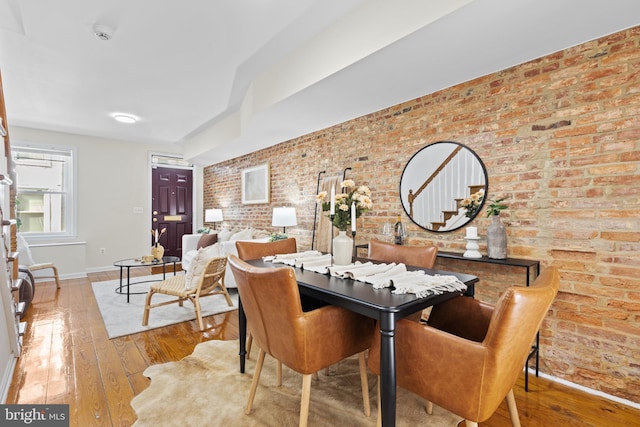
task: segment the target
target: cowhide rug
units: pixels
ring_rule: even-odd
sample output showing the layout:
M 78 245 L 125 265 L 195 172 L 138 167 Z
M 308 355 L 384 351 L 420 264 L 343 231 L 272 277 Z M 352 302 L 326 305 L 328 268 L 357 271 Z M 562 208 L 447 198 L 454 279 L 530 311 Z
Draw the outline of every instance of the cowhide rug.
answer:
M 191 355 L 179 361 L 150 366 L 143 374 L 151 379 L 151 385 L 132 400 L 131 405 L 138 417 L 135 427 L 151 426 L 243 426 L 298 426 L 302 379 L 301 375 L 283 366 L 283 387 L 276 387 L 276 367 L 274 359 L 267 356 L 254 402 L 251 415 L 244 414 L 255 364 L 256 350 L 252 353 L 252 358 L 247 361 L 245 374 L 239 374 L 238 342 L 213 340 L 199 344 Z M 325 371 L 319 372 L 319 381 L 312 381 L 309 426 L 375 426 L 377 410 L 377 377 L 370 373 L 369 379 L 372 416 L 364 416 L 357 357 L 353 357 L 329 368 L 329 376 Z M 397 400 L 397 426 L 427 425 L 432 426 L 456 426 L 461 418 L 435 406 L 433 415 L 427 416 L 422 399 L 402 389 L 398 389 Z

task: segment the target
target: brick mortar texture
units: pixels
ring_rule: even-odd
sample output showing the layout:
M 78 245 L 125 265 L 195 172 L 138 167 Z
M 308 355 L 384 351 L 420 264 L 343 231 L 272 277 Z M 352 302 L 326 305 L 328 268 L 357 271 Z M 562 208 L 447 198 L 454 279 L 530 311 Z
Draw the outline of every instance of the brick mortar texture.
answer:
M 640 199 L 640 27 L 635 27 L 419 98 L 234 159 L 204 168 L 204 207 L 223 207 L 226 226 L 233 228 L 252 227 L 276 232 L 270 224 L 273 206 L 296 206 L 299 225 L 286 230 L 298 240 L 300 250 L 311 247 L 318 173 L 326 170 L 326 176 L 337 175 L 350 166 L 347 177 L 372 188 L 374 208 L 358 220 L 357 244 L 381 237 L 382 225 L 401 213 L 408 232 L 407 245 L 435 244 L 442 250 L 464 252 L 464 229 L 449 233 L 432 233 L 419 228 L 405 216 L 398 193 L 400 179 L 404 166 L 414 153 L 430 143 L 443 140 L 457 141 L 473 149 L 485 163 L 489 179 L 489 198 L 506 197 L 509 208 L 501 216 L 508 229 L 508 256 L 540 260 L 543 268 L 552 264 L 561 270 L 562 288 L 541 329 L 541 372 L 640 404 Z M 494 303 L 508 285 L 524 283 L 522 270 L 441 259 L 436 267 L 475 274 L 481 279 L 476 291 L 477 297 Z M 241 170 L 266 162 L 270 163 L 271 203 L 258 205 L 241 205 Z M 483 210 L 473 222 L 482 237 L 490 223 Z

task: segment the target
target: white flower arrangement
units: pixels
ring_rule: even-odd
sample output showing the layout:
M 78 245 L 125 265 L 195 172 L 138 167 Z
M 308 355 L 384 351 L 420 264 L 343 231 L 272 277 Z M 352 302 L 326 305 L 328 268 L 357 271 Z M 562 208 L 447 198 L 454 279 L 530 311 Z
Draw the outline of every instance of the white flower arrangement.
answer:
M 353 180 L 348 179 L 343 181 L 340 185 L 342 192 L 334 195 L 334 199 L 335 211 L 333 221 L 333 225 L 342 231 L 346 231 L 347 227 L 351 225 L 352 221 L 351 209 L 353 204 L 355 211 L 355 217 L 358 218 L 364 213 L 371 209 L 373 205 L 371 197 L 371 192 L 368 186 L 363 185 L 357 186 Z M 329 212 L 331 208 L 331 200 L 326 191 L 322 191 L 316 197 L 317 202 L 321 203 L 323 212 Z

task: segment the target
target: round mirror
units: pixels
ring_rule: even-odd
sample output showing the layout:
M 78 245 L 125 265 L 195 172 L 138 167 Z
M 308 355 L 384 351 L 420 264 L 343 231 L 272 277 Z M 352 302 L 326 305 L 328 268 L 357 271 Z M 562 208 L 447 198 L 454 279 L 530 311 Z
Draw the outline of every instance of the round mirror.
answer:
M 400 184 L 400 196 L 404 210 L 414 223 L 427 230 L 437 232 L 449 232 L 463 227 L 477 215 L 483 206 L 488 183 L 487 173 L 484 164 L 474 151 L 460 143 L 448 141 L 441 141 L 426 146 L 411 157 L 404 169 Z

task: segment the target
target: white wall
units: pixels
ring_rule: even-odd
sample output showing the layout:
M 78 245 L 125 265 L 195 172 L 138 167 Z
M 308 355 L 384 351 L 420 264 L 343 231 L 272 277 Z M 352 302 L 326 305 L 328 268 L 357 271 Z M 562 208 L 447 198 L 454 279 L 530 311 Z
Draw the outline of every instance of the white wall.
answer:
M 177 146 L 142 144 L 16 127 L 10 129 L 12 144 L 17 145 L 22 142 L 70 146 L 77 148 L 76 170 L 77 194 L 77 236 L 72 242 L 85 242 L 86 244 L 52 246 L 32 247 L 33 256 L 36 262 L 53 262 L 58 265 L 62 277 L 71 277 L 112 267 L 114 260 L 140 256 L 149 252 L 150 238 L 150 190 L 149 153 L 181 153 L 181 147 Z M 199 199 L 195 216 L 202 221 L 198 213 L 202 211 L 202 186 L 193 194 Z M 143 214 L 133 214 L 134 206 L 143 208 Z M 105 254 L 100 253 L 101 248 L 105 248 Z

